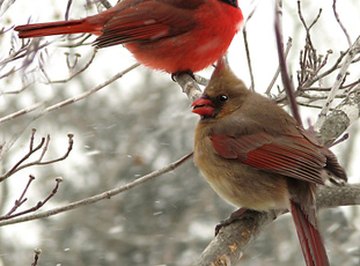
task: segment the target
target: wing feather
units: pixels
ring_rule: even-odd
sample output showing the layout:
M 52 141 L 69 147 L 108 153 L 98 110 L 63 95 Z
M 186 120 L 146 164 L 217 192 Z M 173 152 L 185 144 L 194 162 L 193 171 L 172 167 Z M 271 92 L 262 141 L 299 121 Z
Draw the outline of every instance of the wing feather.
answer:
M 314 183 L 323 184 L 322 172 L 326 164 L 326 157 L 317 146 L 299 133 L 299 135 L 283 135 L 275 137 L 265 132 L 246 135 L 234 136 L 228 136 L 224 134 L 215 134 L 210 137 L 213 146 L 217 154 L 227 159 L 233 159 L 238 160 L 247 165 L 266 171 Z
M 116 13 L 110 20 L 108 20 L 105 24 L 102 30 L 102 34 L 95 40 L 94 44 L 100 48 L 120 44 L 134 42 L 145 42 L 178 35 L 186 32 L 193 28 L 196 24 L 193 17 L 191 15 L 192 13 L 185 9 L 178 6 L 165 3 L 160 4 L 159 2 L 151 1 L 145 1 L 124 10 L 117 15 Z

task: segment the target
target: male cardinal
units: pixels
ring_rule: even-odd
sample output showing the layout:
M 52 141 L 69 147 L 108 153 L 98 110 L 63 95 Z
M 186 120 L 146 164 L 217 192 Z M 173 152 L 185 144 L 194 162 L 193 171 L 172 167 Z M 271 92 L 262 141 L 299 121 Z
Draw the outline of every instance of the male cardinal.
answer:
M 306 131 L 287 113 L 272 101 L 247 89 L 242 81 L 235 76 L 224 62 L 220 61 L 211 79 L 202 96 L 193 102 L 193 112 L 201 116 L 195 134 L 194 161 L 214 190 L 223 198 L 234 205 L 258 211 L 288 208 L 292 214 L 307 265 L 325 266 L 329 264 L 325 249 L 317 227 L 314 197 L 316 186 L 324 184 L 324 178 L 329 172 L 341 179 L 346 181 L 347 177 L 345 172 L 338 162 L 334 154 L 326 147 L 320 145 L 312 135 Z
M 102 48 L 123 43 L 139 62 L 151 68 L 165 71 L 169 73 L 190 72 L 196 72 L 203 69 L 216 61 L 220 56 L 224 54 L 229 46 L 243 19 L 242 13 L 238 6 L 237 0 L 123 0 L 110 9 L 96 15 L 87 17 L 82 19 L 23 25 L 15 27 L 19 34 L 19 38 L 37 37 L 62 34 L 91 33 L 99 36 L 94 43 L 95 47 Z

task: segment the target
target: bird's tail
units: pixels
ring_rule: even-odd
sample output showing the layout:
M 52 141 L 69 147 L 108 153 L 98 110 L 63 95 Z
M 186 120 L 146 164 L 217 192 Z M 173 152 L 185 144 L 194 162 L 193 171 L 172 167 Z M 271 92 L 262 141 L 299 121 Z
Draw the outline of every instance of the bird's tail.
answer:
M 93 24 L 91 24 L 85 19 L 78 19 L 80 20 L 75 20 L 52 22 L 42 23 L 21 25 L 14 28 L 14 30 L 19 31 L 19 38 L 40 37 L 52 35 L 70 34 L 83 33 L 91 33 L 99 35 L 101 32 L 101 28 Z
M 293 218 L 300 243 L 305 260 L 307 266 L 330 266 L 329 262 L 320 232 L 317 229 L 309 220 L 299 205 L 295 202 L 291 200 L 291 213 Z

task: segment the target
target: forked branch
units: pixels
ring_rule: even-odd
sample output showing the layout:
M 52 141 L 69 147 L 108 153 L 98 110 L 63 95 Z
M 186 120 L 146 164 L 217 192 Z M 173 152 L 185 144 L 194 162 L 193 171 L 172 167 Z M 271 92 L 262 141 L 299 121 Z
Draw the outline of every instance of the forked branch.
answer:
M 57 158 L 48 160 L 44 160 L 44 156 L 45 156 L 48 150 L 50 142 L 50 136 L 42 137 L 40 141 L 36 143 L 35 138 L 36 129 L 33 129 L 32 132 L 29 143 L 29 148 L 28 152 L 21 157 L 7 172 L 0 177 L 0 182 L 5 180 L 15 173 L 23 169 L 33 166 L 46 165 L 58 162 L 66 159 L 69 155 L 73 147 L 73 135 L 68 133 L 68 146 L 66 152 L 61 156 Z M 38 152 L 40 153 L 37 159 L 28 162 L 32 156 Z

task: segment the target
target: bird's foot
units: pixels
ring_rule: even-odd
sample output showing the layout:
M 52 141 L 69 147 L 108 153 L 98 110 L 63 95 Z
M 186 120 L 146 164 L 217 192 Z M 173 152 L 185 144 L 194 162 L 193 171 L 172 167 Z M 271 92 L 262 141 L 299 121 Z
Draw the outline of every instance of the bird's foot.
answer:
M 171 74 L 171 77 L 174 82 L 177 82 L 177 77 L 179 77 L 181 75 L 185 74 L 191 76 L 191 78 L 195 80 L 195 77 L 193 72 L 189 70 L 185 70 L 187 71 L 179 71 Z
M 235 211 L 226 219 L 217 224 L 215 228 L 215 236 L 217 236 L 219 232 L 222 228 L 231 224 L 234 222 L 244 219 L 248 218 L 253 219 L 254 215 L 254 213 L 258 213 L 258 211 L 253 210 L 245 208 L 240 208 Z M 288 210 L 282 209 L 280 210 L 270 210 L 267 212 L 271 217 L 274 221 L 276 219 L 278 215 L 288 212 Z
M 240 208 L 238 209 L 232 213 L 231 214 L 229 217 L 224 220 L 220 221 L 220 223 L 216 225 L 215 230 L 215 236 L 217 236 L 220 230 L 224 227 L 229 225 L 235 221 L 240 219 L 243 218 L 244 214 L 248 209 L 244 208 Z

